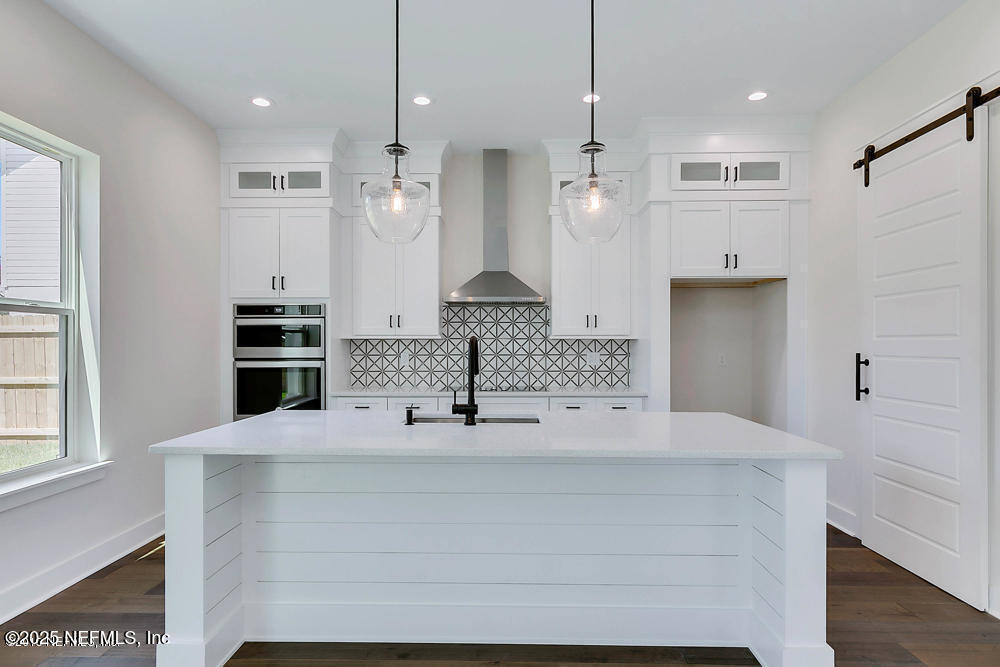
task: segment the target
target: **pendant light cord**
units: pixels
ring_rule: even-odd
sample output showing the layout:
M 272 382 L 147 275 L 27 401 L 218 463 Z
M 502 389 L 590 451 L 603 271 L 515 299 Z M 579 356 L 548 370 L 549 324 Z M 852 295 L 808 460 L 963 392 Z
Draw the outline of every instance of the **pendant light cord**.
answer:
M 595 80 L 595 29 L 594 12 L 595 0 L 591 0 L 591 64 L 591 133 L 590 140 L 592 144 L 595 140 L 595 109 L 596 103 Z
M 395 0 L 395 5 L 395 143 L 399 144 L 399 0 Z

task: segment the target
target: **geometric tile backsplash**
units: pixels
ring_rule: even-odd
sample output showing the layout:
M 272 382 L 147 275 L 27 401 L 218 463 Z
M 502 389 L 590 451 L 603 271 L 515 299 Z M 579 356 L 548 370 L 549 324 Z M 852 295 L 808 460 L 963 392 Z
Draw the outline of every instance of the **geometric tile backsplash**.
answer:
M 462 390 L 466 383 L 467 339 L 474 334 L 480 341 L 480 374 L 477 378 L 477 388 L 487 391 L 626 390 L 629 386 L 629 340 L 548 339 L 549 306 L 453 305 L 442 309 L 442 340 L 416 340 L 354 339 L 350 346 L 350 383 L 354 390 L 407 390 L 440 391 Z

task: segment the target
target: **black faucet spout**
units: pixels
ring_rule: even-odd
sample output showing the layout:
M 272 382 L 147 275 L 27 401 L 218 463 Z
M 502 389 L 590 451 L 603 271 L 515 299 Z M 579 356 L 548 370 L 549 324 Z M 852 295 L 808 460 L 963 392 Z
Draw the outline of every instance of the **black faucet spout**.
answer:
M 468 381 L 467 385 L 468 393 L 467 402 L 464 404 L 457 404 L 457 391 L 456 394 L 456 401 L 452 407 L 452 414 L 463 414 L 465 417 L 465 425 L 470 426 L 476 426 L 476 416 L 478 413 L 478 406 L 475 401 L 475 376 L 479 374 L 480 370 L 478 337 L 472 336 L 469 340 L 468 365 Z

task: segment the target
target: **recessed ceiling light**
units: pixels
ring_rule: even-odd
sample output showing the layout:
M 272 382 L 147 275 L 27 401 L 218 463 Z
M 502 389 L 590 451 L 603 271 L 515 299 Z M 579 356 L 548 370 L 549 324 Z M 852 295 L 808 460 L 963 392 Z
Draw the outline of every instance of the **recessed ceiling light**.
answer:
M 267 98 L 263 97 L 255 97 L 251 99 L 251 103 L 259 107 L 268 107 L 273 104 L 271 100 Z
M 426 96 L 417 96 L 413 98 L 413 103 L 421 106 L 425 106 L 431 104 L 431 99 Z
M 600 95 L 593 93 L 585 95 L 581 100 L 586 103 L 595 103 L 601 100 Z
M 757 91 L 752 93 L 748 96 L 748 100 L 753 101 L 758 101 L 762 100 L 766 98 L 768 94 L 763 91 Z

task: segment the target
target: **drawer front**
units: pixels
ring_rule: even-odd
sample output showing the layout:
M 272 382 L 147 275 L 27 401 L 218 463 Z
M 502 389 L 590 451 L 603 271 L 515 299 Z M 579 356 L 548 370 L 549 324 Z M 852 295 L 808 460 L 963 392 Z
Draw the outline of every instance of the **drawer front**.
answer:
M 416 414 L 434 413 L 439 411 L 438 397 L 390 397 L 388 400 L 388 411 L 404 413 L 407 407 L 413 407 Z
M 543 413 L 549 410 L 549 399 L 542 397 L 481 397 L 477 396 L 476 400 L 480 407 L 480 414 L 513 413 Z M 464 400 L 460 391 L 459 396 L 460 401 Z
M 550 410 L 553 412 L 562 411 L 569 412 L 592 411 L 597 407 L 594 399 L 590 398 L 560 397 L 552 397 L 550 400 Z
M 335 409 L 342 410 L 354 410 L 385 411 L 388 406 L 388 402 L 386 398 L 370 398 L 338 397 L 335 402 Z
M 600 410 L 617 412 L 630 411 L 643 411 L 643 399 L 635 397 L 617 399 L 611 398 L 606 398 L 598 399 Z

